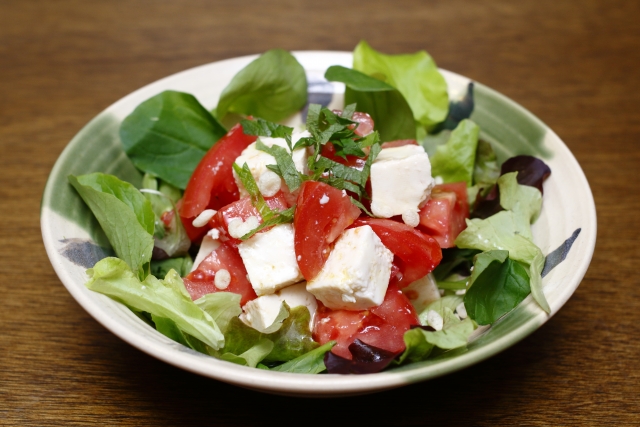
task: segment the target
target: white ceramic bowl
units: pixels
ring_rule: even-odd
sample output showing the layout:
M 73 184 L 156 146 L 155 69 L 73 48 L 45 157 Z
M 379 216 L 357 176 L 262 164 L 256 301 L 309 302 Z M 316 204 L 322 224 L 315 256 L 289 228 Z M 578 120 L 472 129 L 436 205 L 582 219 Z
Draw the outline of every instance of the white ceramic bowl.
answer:
M 468 345 L 465 351 L 447 352 L 434 359 L 375 374 L 365 375 L 310 375 L 273 372 L 240 366 L 195 352 L 167 338 L 143 322 L 124 306 L 85 287 L 86 269 L 103 256 L 108 244 L 96 221 L 67 181 L 67 176 L 99 171 L 114 174 L 131 182 L 139 182 L 140 176 L 122 150 L 118 132 L 121 121 L 141 102 L 167 89 L 192 93 L 207 108 L 214 108 L 222 90 L 236 73 L 257 56 L 247 56 L 204 65 L 165 78 L 140 89 L 118 101 L 97 116 L 76 135 L 60 156 L 51 173 L 43 195 L 41 211 L 41 226 L 45 246 L 53 267 L 64 285 L 81 306 L 109 330 L 130 344 L 159 359 L 192 372 L 251 389 L 296 396 L 333 396 L 365 393 L 388 389 L 440 376 L 479 362 L 514 344 L 534 331 L 550 318 L 530 297 Z M 545 255 L 562 246 L 570 248 L 564 259 L 543 278 L 544 292 L 554 315 L 578 287 L 590 263 L 596 240 L 596 218 L 594 202 L 587 180 L 574 157 L 557 135 L 524 108 L 489 88 L 476 83 L 474 87 L 475 108 L 472 117 L 482 128 L 481 137 L 493 143 L 501 160 L 518 153 L 541 156 L 553 172 L 544 185 L 544 200 L 541 216 L 533 227 L 534 239 Z M 308 73 L 311 101 L 330 101 L 335 105 L 341 104 L 343 85 L 323 82 L 324 71 L 331 65 L 352 66 L 350 52 L 293 52 Z M 469 79 L 443 70 L 451 96 L 455 97 L 466 92 Z

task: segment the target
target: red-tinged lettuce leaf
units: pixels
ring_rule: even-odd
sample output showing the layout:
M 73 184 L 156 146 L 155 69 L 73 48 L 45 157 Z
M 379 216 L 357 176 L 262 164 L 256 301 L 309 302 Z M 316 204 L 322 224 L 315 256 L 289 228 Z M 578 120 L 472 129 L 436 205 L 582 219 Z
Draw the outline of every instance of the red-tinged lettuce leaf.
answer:
M 517 180 L 520 185 L 528 185 L 536 188 L 543 194 L 542 182 L 551 174 L 550 168 L 541 160 L 535 157 L 527 155 L 521 155 L 510 158 L 503 163 L 501 169 L 501 175 L 512 172 L 518 172 Z
M 550 168 L 541 160 L 535 157 L 527 155 L 519 155 L 511 158 L 505 161 L 501 168 L 501 176 L 513 172 L 518 172 L 517 177 L 518 184 L 525 185 L 537 188 L 542 193 L 542 185 L 544 181 L 551 173 Z M 496 183 L 484 198 L 479 194 L 472 213 L 471 218 L 485 219 L 505 209 L 500 206 L 500 191 Z
M 376 373 L 381 371 L 389 365 L 399 354 L 375 347 L 367 344 L 357 339 L 348 347 L 351 353 L 353 358 L 350 360 L 336 355 L 332 352 L 326 352 L 324 359 L 324 363 L 329 373 L 342 374 L 363 374 Z

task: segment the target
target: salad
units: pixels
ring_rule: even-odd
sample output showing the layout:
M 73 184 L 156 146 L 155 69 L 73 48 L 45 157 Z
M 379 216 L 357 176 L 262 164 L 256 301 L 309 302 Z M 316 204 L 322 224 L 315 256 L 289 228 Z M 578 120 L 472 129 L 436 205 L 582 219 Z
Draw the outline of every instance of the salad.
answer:
M 166 90 L 142 103 L 122 122 L 120 133 L 125 152 L 143 175 L 141 189 L 103 172 L 69 177 L 69 181 L 95 215 L 118 257 L 106 257 L 89 269 L 87 287 L 121 302 L 161 333 L 194 350 L 233 363 L 284 372 L 307 373 L 371 373 L 422 360 L 465 346 L 476 328 L 493 324 L 531 294 L 543 310 L 550 312 L 540 285 L 545 256 L 532 241 L 530 224 L 538 217 L 542 202 L 542 183 L 551 171 L 540 159 L 520 155 L 499 164 L 490 144 L 479 138 L 480 128 L 469 118 L 473 110 L 473 85 L 462 100 L 449 101 L 445 80 L 428 54 L 384 55 L 362 42 L 355 48 L 353 68 L 334 66 L 325 71 L 326 80 L 345 84 L 345 106 L 340 110 L 308 102 L 306 73 L 294 57 L 284 50 L 269 50 L 238 73 L 224 90 L 214 111 L 208 111 L 190 94 Z M 305 125 L 288 126 L 283 123 L 302 110 Z

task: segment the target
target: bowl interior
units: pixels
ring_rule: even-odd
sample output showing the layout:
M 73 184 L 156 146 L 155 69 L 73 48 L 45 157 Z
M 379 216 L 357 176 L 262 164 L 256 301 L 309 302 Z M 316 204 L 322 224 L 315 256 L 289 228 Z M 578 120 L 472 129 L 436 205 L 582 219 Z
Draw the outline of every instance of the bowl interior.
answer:
M 514 344 L 542 325 L 549 317 L 529 297 L 514 310 L 487 330 L 479 330 L 466 349 L 447 352 L 434 359 L 377 374 L 356 376 L 290 374 L 266 371 L 239 366 L 197 353 L 167 338 L 148 326 L 122 305 L 85 288 L 86 269 L 111 252 L 108 241 L 91 213 L 67 181 L 67 176 L 99 171 L 112 174 L 135 184 L 140 184 L 141 176 L 124 153 L 119 138 L 119 124 L 139 103 L 164 90 L 170 89 L 191 93 L 207 108 L 214 107 L 222 90 L 235 73 L 256 57 L 250 56 L 222 61 L 194 68 L 157 81 L 123 98 L 98 115 L 73 138 L 56 162 L 46 186 L 41 205 L 41 224 L 44 243 L 54 269 L 69 292 L 90 314 L 111 331 L 136 347 L 162 360 L 190 371 L 245 387 L 281 394 L 319 396 L 364 393 L 390 388 L 443 375 L 478 362 Z M 542 214 L 533 227 L 534 240 L 546 255 L 560 247 L 571 249 L 555 259 L 561 261 L 543 279 L 544 292 L 554 315 L 578 287 L 587 269 L 595 246 L 596 228 L 595 206 L 589 186 L 579 164 L 558 136 L 533 115 L 509 99 L 482 85 L 474 83 L 475 108 L 471 118 L 481 126 L 481 138 L 492 142 L 500 159 L 519 154 L 531 154 L 543 158 L 553 172 L 545 183 Z M 344 86 L 323 81 L 324 70 L 331 65 L 351 66 L 351 54 L 342 52 L 294 52 L 307 71 L 311 102 L 340 106 Z M 451 97 L 461 96 L 467 89 L 469 79 L 443 70 Z M 291 118 L 292 122 L 301 120 L 299 116 Z

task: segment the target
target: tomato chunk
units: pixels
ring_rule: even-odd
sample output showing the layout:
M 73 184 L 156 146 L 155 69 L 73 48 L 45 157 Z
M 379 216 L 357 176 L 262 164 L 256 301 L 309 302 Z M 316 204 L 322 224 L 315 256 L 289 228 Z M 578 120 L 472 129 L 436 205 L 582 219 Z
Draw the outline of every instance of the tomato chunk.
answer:
M 244 221 L 252 216 L 256 216 L 261 224 L 263 220 L 249 197 L 246 197 L 229 204 L 220 209 L 212 219 L 209 224 L 210 228 L 217 228 L 224 233 L 224 235 L 229 237 L 229 241 L 234 245 L 240 244 L 240 240 L 230 236 L 228 230 L 228 224 L 234 219 L 238 218 Z M 270 208 L 275 211 L 282 211 L 289 208 L 284 192 L 280 191 L 272 197 L 265 198 L 265 201 Z
M 237 249 L 225 243 L 223 243 L 210 254 L 199 264 L 197 269 L 189 274 L 183 279 L 186 288 L 193 300 L 196 300 L 206 294 L 223 291 L 236 293 L 241 295 L 241 305 L 257 297 L 247 277 L 247 272 Z M 225 289 L 220 289 L 216 287 L 214 283 L 215 275 L 220 269 L 225 269 L 230 273 L 231 279 L 229 286 Z
M 358 338 L 365 343 L 394 353 L 401 353 L 405 348 L 403 335 L 413 325 L 419 325 L 419 320 L 415 311 L 409 300 L 396 286 L 390 285 L 388 289 L 383 302 L 380 306 L 367 310 L 358 311 L 338 310 L 331 310 L 320 303 L 315 322 L 313 334 L 314 339 L 322 344 L 332 340 L 338 341 L 332 349 L 333 353 L 344 358 L 353 359 L 348 347 Z
M 361 213 L 360 209 L 353 205 L 349 197 L 340 190 L 327 184 L 315 181 L 306 181 L 301 185 L 296 211 L 294 217 L 294 226 L 295 230 L 294 245 L 299 267 L 306 280 L 311 280 L 318 274 L 329 255 L 330 245 Z
M 469 217 L 469 208 L 465 181 L 457 183 L 441 184 L 434 187 L 431 194 L 431 197 L 419 212 L 420 220 L 419 228 L 426 233 L 434 237 L 442 248 L 449 248 L 454 246 L 454 242 L 460 232 L 466 228 L 466 223 L 465 219 Z
M 241 126 L 237 124 L 228 133 L 212 146 L 199 163 L 189 181 L 183 197 L 179 212 L 189 236 L 194 241 L 207 230 L 199 230 L 189 226 L 191 221 L 207 208 L 218 209 L 238 199 L 239 195 L 238 189 L 232 174 L 232 165 L 235 160 L 247 146 L 255 141 L 258 137 L 245 135 Z
M 382 242 L 395 256 L 394 261 L 403 276 L 397 281 L 397 285 L 401 288 L 406 286 L 430 273 L 440 262 L 442 258 L 442 253 L 439 245 L 435 239 L 405 224 L 388 219 L 370 218 L 360 218 L 354 222 L 353 227 L 367 225 L 371 226 Z

